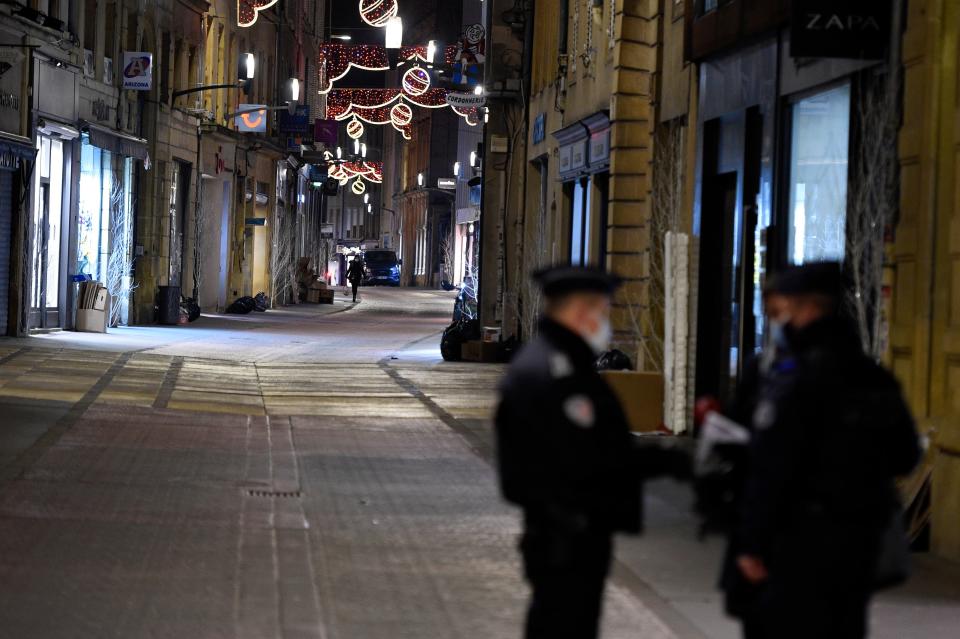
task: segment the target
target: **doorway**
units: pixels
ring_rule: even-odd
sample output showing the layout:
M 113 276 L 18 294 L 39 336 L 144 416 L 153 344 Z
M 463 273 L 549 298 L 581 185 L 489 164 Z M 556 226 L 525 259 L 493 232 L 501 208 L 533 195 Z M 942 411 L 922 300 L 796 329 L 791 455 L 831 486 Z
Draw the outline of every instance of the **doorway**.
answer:
M 732 351 L 734 328 L 734 311 L 736 303 L 733 293 L 734 273 L 733 258 L 738 177 L 736 171 L 713 176 L 704 183 L 700 244 L 698 319 L 696 386 L 696 396 L 711 395 L 725 398 L 733 382 L 735 362 Z
M 64 144 L 62 140 L 40 135 L 38 139 L 38 161 L 33 211 L 30 226 L 30 307 L 28 315 L 28 329 L 51 329 L 62 327 L 62 300 L 64 296 L 61 290 L 63 284 L 61 257 L 65 238 L 62 232 L 64 213 L 64 196 L 67 191 L 64 180 Z
M 759 273 L 764 267 L 764 240 L 758 233 L 758 204 L 761 176 L 763 118 L 758 108 L 753 108 L 706 122 L 703 129 L 703 169 L 700 217 L 700 246 L 697 343 L 696 396 L 713 395 L 723 400 L 729 398 L 739 379 L 744 365 L 755 352 L 764 331 L 762 310 L 759 303 L 762 283 Z
M 169 285 L 182 287 L 183 273 L 187 249 L 186 244 L 187 232 L 186 234 L 188 196 L 190 187 L 191 165 L 175 159 L 171 164 L 171 174 L 169 208 L 170 234 L 169 239 L 170 250 L 169 257 Z

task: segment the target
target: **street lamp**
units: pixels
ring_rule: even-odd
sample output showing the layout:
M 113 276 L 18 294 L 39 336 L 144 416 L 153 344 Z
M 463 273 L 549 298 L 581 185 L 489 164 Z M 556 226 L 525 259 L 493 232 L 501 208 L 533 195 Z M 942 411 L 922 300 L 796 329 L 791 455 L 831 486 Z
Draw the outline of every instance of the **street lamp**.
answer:
M 418 173 L 417 180 L 418 186 L 422 188 L 424 186 L 425 182 L 425 178 L 423 173 Z
M 434 40 L 429 40 L 427 47 L 427 62 L 431 64 L 434 63 L 437 49 L 437 42 Z
M 231 83 L 207 85 L 200 85 L 185 89 L 174 91 L 172 95 L 174 100 L 182 96 L 207 90 L 226 89 L 241 89 L 248 93 L 254 77 L 256 64 L 254 53 L 241 53 L 239 59 L 237 81 L 236 83 Z
M 477 154 L 475 151 L 471 151 L 470 154 L 470 164 L 471 168 L 476 167 Z
M 342 147 L 337 146 L 336 151 L 336 155 L 337 159 L 342 159 L 343 153 Z
M 300 95 L 300 84 L 298 79 L 294 77 L 289 79 L 286 84 L 286 93 L 285 98 L 287 102 L 288 110 L 291 115 L 295 114 Z
M 459 161 L 455 161 L 453 165 L 453 172 L 455 177 L 459 177 L 460 176 L 461 164 Z
M 250 80 L 254 79 L 255 73 L 255 58 L 254 54 L 249 52 L 241 54 L 241 65 L 242 63 L 240 78 L 242 80 Z

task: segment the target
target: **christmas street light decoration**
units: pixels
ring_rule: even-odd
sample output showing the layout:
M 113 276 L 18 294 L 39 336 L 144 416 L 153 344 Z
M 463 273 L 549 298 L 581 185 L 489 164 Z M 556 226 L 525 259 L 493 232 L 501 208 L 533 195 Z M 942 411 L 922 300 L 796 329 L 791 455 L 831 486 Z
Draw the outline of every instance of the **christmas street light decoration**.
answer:
M 362 195 L 366 190 L 366 185 L 364 181 L 358 177 L 358 179 L 352 183 L 351 187 L 351 191 L 356 195 Z
M 412 108 L 405 104 L 401 103 L 395 105 L 391 110 L 391 122 L 396 127 L 402 127 L 411 123 L 413 116 Z
M 427 92 L 431 85 L 430 73 L 418 66 L 407 70 L 403 75 L 401 84 L 404 93 L 414 96 L 420 96 Z
M 390 69 L 389 57 L 384 46 L 364 44 L 321 43 L 318 47 L 318 68 L 320 72 L 319 94 L 327 94 L 333 87 L 333 83 L 347 75 L 352 68 L 371 71 L 385 71 Z
M 279 0 L 237 0 L 237 22 L 239 27 L 249 27 L 256 23 L 260 12 L 272 7 Z
M 363 136 L 364 132 L 364 127 L 362 123 L 358 118 L 354 117 L 348 124 L 346 130 L 349 137 L 355 140 Z
M 385 27 L 391 19 L 398 15 L 399 9 L 397 0 L 360 0 L 359 5 L 360 18 L 368 25 L 375 27 Z

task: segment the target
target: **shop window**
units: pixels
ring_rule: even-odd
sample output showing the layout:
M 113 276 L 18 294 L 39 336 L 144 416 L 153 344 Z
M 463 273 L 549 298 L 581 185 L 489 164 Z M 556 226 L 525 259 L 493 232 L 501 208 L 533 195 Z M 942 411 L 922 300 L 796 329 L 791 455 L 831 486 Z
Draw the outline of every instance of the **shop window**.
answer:
M 132 242 L 132 161 L 84 142 L 81 152 L 81 170 L 79 196 L 77 273 L 87 275 L 108 285 L 112 290 L 116 290 L 119 281 L 130 276 L 125 267 Z
M 97 11 L 96 0 L 86 0 L 84 6 L 83 41 L 84 49 L 92 53 L 95 49 L 97 22 Z
M 799 100 L 793 104 L 791 114 L 791 151 L 790 160 L 788 254 L 791 262 L 797 264 L 810 261 L 831 260 L 843 260 L 845 251 L 850 115 L 850 86 L 844 85 Z
M 591 209 L 592 203 L 591 185 L 587 178 L 575 180 L 568 188 L 570 205 L 570 263 L 574 265 L 588 265 L 591 259 L 592 223 Z

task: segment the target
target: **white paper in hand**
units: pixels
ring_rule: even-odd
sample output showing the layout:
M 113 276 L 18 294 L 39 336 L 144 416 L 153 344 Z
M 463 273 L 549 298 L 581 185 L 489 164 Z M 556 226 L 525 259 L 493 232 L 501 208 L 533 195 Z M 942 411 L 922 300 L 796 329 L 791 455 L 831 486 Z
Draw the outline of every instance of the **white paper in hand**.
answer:
M 712 411 L 707 414 L 701 427 L 695 460 L 694 469 L 695 475 L 701 476 L 709 474 L 714 471 L 717 462 L 716 457 L 713 453 L 716 446 L 721 445 L 747 445 L 750 440 L 750 432 L 747 428 L 717 412 Z

